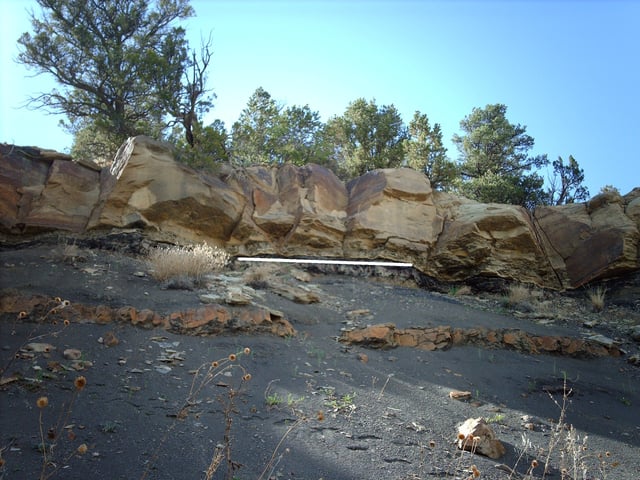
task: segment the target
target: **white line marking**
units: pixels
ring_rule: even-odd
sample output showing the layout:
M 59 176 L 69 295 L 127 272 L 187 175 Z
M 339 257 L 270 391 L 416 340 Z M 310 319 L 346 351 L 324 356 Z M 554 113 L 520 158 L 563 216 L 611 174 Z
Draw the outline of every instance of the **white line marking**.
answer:
M 307 259 L 272 258 L 263 257 L 237 257 L 237 260 L 243 262 L 263 262 L 286 263 L 298 263 L 321 264 L 350 265 L 380 266 L 395 267 L 413 267 L 412 263 L 376 261 L 335 260 Z

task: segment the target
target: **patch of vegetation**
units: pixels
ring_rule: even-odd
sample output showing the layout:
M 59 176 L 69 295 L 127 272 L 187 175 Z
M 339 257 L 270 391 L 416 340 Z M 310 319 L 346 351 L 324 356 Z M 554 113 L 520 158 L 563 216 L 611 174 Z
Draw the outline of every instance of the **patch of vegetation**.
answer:
M 197 284 L 202 282 L 205 274 L 221 270 L 228 264 L 229 256 L 224 250 L 217 247 L 204 243 L 194 246 L 176 246 L 165 248 L 155 248 L 149 253 L 147 261 L 151 269 L 153 278 L 160 281 L 175 280 L 179 283 L 175 288 L 179 288 L 179 285 L 190 285 L 189 279 Z
M 600 286 L 594 289 L 593 289 L 588 292 L 588 297 L 591 304 L 592 310 L 595 312 L 600 312 L 604 309 L 605 303 L 606 288 Z

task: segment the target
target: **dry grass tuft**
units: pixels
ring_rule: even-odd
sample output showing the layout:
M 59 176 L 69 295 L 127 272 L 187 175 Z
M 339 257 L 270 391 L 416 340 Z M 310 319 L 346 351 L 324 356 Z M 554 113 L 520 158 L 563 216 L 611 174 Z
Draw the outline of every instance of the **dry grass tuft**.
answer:
M 529 286 L 518 284 L 514 284 L 509 287 L 504 298 L 503 302 L 506 307 L 516 309 L 525 312 L 531 312 L 535 311 L 538 303 L 539 297 Z
M 156 248 L 151 251 L 148 257 L 148 262 L 152 271 L 152 275 L 156 280 L 163 281 L 183 277 L 191 278 L 198 282 L 202 281 L 204 275 L 211 272 L 218 271 L 225 267 L 229 260 L 229 256 L 223 249 L 203 243 L 195 246 L 175 246 L 167 248 Z
M 243 278 L 246 284 L 254 288 L 262 289 L 267 288 L 271 279 L 276 275 L 281 272 L 282 268 L 281 266 L 269 264 L 261 264 L 259 265 L 254 265 L 247 269 L 243 276 Z
M 606 288 L 600 286 L 596 288 L 589 291 L 588 296 L 591 303 L 592 309 L 595 312 L 601 312 L 604 308 L 605 302 Z
M 529 287 L 519 284 L 509 286 L 507 294 L 507 303 L 510 305 L 518 305 L 526 302 L 530 302 L 533 297 L 532 293 Z

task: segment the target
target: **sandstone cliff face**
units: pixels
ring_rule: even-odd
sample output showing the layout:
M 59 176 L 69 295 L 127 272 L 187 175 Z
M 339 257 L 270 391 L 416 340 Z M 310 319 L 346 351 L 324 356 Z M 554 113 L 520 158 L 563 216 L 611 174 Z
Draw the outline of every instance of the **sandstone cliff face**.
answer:
M 143 228 L 157 237 L 178 241 L 206 241 L 223 246 L 236 255 L 274 254 L 278 255 L 410 261 L 421 271 L 442 281 L 461 281 L 475 277 L 498 277 L 553 288 L 575 288 L 589 282 L 640 269 L 640 187 L 624 196 L 608 193 L 596 196 L 587 203 L 537 209 L 534 213 L 513 205 L 482 204 L 431 189 L 428 178 L 412 169 L 388 169 L 369 172 L 345 185 L 332 172 L 316 165 L 228 169 L 216 176 L 202 174 L 175 162 L 168 146 L 145 137 L 135 137 L 124 143 L 110 168 L 101 169 L 74 162 L 69 156 L 41 149 L 0 145 L 0 231 L 7 236 L 51 230 L 78 232 L 108 228 Z

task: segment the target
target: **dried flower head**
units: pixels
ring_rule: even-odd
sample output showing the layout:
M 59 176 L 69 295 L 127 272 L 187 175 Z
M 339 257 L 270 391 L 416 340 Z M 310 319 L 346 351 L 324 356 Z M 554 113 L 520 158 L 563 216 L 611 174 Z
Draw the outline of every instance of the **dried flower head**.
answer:
M 430 448 L 435 448 L 436 446 L 436 442 L 434 440 L 430 440 L 429 443 Z
M 219 365 L 218 361 L 214 361 L 211 363 L 211 367 L 213 368 L 217 368 Z
M 86 378 L 83 376 L 78 376 L 74 381 L 74 385 L 77 391 L 78 390 L 79 391 L 83 389 L 86 385 Z
M 63 300 L 59 297 L 54 297 L 54 301 L 57 303 L 61 303 L 62 301 Z
M 87 452 L 88 448 L 86 444 L 84 443 L 80 445 L 79 445 L 77 449 L 77 453 L 80 455 L 84 455 Z
M 42 409 L 47 407 L 49 403 L 48 399 L 46 396 L 42 396 L 37 399 L 36 404 L 38 407 L 38 408 Z
M 54 428 L 52 426 L 47 432 L 47 438 L 51 440 L 54 440 L 56 437 L 56 432 Z
M 611 457 L 611 453 L 610 451 L 606 451 L 605 454 L 606 457 Z
M 251 353 L 251 349 L 249 347 L 245 347 L 243 351 L 245 355 L 247 355 Z
M 465 440 L 465 436 L 464 434 L 460 432 L 457 436 L 458 440 L 461 440 L 459 441 Z
M 480 472 L 477 468 L 476 465 L 472 465 L 471 469 L 472 471 L 473 478 L 479 478 L 480 476 Z
M 247 373 L 242 377 L 244 381 L 248 381 L 251 380 L 252 377 L 250 373 Z
M 23 318 L 27 317 L 27 315 L 26 311 L 20 311 L 18 315 L 19 320 L 20 319 L 24 319 Z
M 531 467 L 535 469 L 536 468 L 538 467 L 538 462 L 535 458 L 531 463 Z
M 324 412 L 320 410 L 319 412 L 318 410 L 316 417 L 318 421 L 323 421 L 325 417 L 324 416 Z
M 237 358 L 238 357 L 234 354 L 230 354 L 228 358 L 231 361 L 235 361 Z
M 70 325 L 70 321 L 68 319 L 64 319 L 63 324 L 64 326 L 68 326 Z
M 0 457 L 0 468 L 4 466 L 5 462 L 5 460 L 4 459 Z

